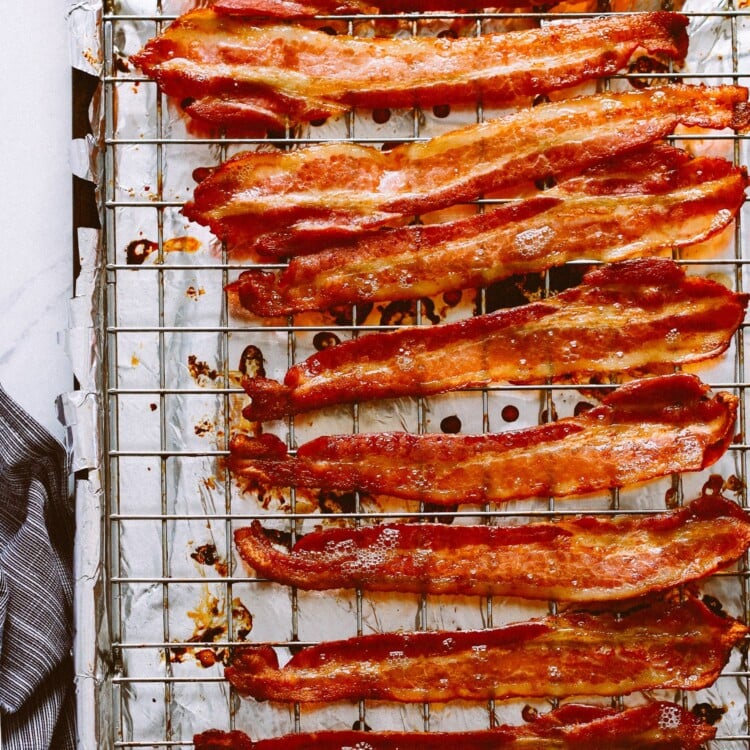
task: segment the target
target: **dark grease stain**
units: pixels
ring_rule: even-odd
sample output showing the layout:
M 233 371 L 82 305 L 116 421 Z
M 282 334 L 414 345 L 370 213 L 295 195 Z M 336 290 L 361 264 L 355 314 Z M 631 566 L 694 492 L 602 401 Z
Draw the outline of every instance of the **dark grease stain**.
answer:
M 440 428 L 443 433 L 450 434 L 456 434 L 461 431 L 462 425 L 460 418 L 455 415 L 451 415 L 442 419 L 440 423 Z
M 582 282 L 584 276 L 593 268 L 593 264 L 571 264 L 553 268 L 548 271 L 550 290 L 553 294 L 578 285 Z
M 726 711 L 726 707 L 717 707 L 705 702 L 697 703 L 691 710 L 691 711 L 697 718 L 710 725 L 716 725 Z
M 724 483 L 723 478 L 720 474 L 712 473 L 702 487 L 702 493 L 705 495 L 717 495 L 721 493 Z
M 316 333 L 313 339 L 313 345 L 317 351 L 322 351 L 333 346 L 340 344 L 341 342 L 339 338 L 336 334 L 329 331 L 323 331 Z
M 198 378 L 205 377 L 211 380 L 216 380 L 219 374 L 216 369 L 212 368 L 204 361 L 199 361 L 196 355 L 188 355 L 188 369 L 191 376 L 196 381 Z
M 391 110 L 387 108 L 375 108 L 372 113 L 372 117 L 373 121 L 377 124 L 384 124 L 390 120 L 391 116 Z
M 487 313 L 502 309 L 511 308 L 527 304 L 534 294 L 538 294 L 541 287 L 541 277 L 535 273 L 523 276 L 513 276 L 494 283 L 487 287 L 485 294 L 485 309 Z M 481 310 L 477 308 L 475 313 L 480 314 Z
M 339 493 L 335 492 L 323 491 L 317 495 L 317 501 L 320 508 L 321 512 L 328 514 L 353 513 L 356 511 L 356 495 L 352 492 L 343 492 Z
M 141 240 L 135 240 L 128 244 L 126 248 L 126 265 L 140 265 L 154 252 L 158 249 L 158 243 L 148 240 L 143 239 Z
M 559 417 L 555 407 L 552 403 L 551 410 L 543 409 L 540 416 L 540 423 L 556 422 Z
M 417 304 L 421 304 L 421 310 L 423 317 L 427 318 L 432 324 L 438 324 L 441 320 L 440 315 L 436 313 L 434 301 L 427 298 L 423 298 L 418 301 L 412 300 L 400 300 L 392 302 L 384 307 L 379 307 L 381 314 L 380 325 L 417 325 Z
M 201 565 L 211 566 L 217 563 L 220 559 L 217 552 L 216 546 L 213 544 L 205 544 L 196 548 L 196 550 L 189 556 Z
M 494 283 L 487 287 L 485 295 L 485 307 L 487 314 L 496 310 L 515 307 L 526 304 L 543 296 L 545 292 L 544 278 L 542 274 L 535 273 L 523 275 L 515 275 Z M 547 272 L 549 284 L 549 294 L 555 294 L 580 284 L 585 274 L 593 267 L 589 264 L 570 264 L 551 269 Z M 475 314 L 479 314 L 478 307 Z
M 514 422 L 518 419 L 520 414 L 518 408 L 514 405 L 508 405 L 504 406 L 501 412 L 501 416 L 504 421 L 508 423 Z
M 276 529 L 265 529 L 264 533 L 273 543 L 285 546 L 290 548 L 292 545 L 292 534 L 289 532 Z
M 703 595 L 702 601 L 709 610 L 718 616 L 725 617 L 727 616 L 720 601 L 714 597 L 709 595 Z
M 256 345 L 247 345 L 244 349 L 240 357 L 238 368 L 241 373 L 249 377 L 265 377 L 266 373 L 264 366 L 264 360 L 262 352 Z
M 637 74 L 646 74 L 667 73 L 669 69 L 667 65 L 655 59 L 649 58 L 644 56 L 639 58 L 629 65 L 628 70 L 628 81 L 630 85 L 637 89 L 644 89 L 656 82 L 653 78 L 640 78 Z
M 252 630 L 253 626 L 253 616 L 247 608 L 239 599 L 234 599 L 232 607 L 232 616 L 233 624 L 236 629 L 236 639 L 240 641 L 245 641 Z
M 329 312 L 333 316 L 335 325 L 349 326 L 354 324 L 354 308 L 350 305 L 340 305 L 330 308 Z M 357 306 L 357 322 L 361 324 L 368 317 L 373 307 L 373 303 L 361 304 Z

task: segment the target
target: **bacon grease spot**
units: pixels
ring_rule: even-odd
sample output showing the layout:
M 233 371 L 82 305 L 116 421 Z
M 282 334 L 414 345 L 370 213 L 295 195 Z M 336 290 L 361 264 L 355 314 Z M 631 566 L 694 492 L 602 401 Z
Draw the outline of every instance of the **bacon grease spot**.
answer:
M 238 369 L 244 375 L 251 377 L 266 377 L 266 372 L 264 366 L 264 360 L 262 352 L 256 345 L 247 345 L 243 351 L 240 357 Z
M 141 265 L 150 254 L 156 251 L 158 247 L 158 243 L 145 239 L 136 240 L 128 244 L 126 248 L 126 263 L 129 265 Z
M 461 432 L 462 424 L 460 418 L 454 414 L 441 420 L 440 426 L 442 433 L 455 434 Z
M 384 124 L 390 120 L 391 116 L 391 110 L 387 108 L 378 108 L 373 110 L 372 114 L 372 118 L 375 123 L 380 124 Z
M 329 331 L 315 333 L 313 340 L 313 345 L 318 352 L 341 343 L 339 337 L 335 334 Z
M 508 423 L 515 422 L 519 417 L 519 409 L 515 406 L 510 404 L 503 407 L 501 412 L 501 416 L 504 421 Z

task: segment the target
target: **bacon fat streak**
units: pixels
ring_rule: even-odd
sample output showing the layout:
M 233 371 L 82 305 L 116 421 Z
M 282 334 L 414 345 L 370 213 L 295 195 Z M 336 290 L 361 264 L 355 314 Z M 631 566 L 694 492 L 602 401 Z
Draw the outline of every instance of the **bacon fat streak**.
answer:
M 732 221 L 744 200 L 747 175 L 724 159 L 690 158 L 684 150 L 662 145 L 605 163 L 599 168 L 534 197 L 467 218 L 439 224 L 413 225 L 366 234 L 352 242 L 333 246 L 316 253 L 293 258 L 283 273 L 248 270 L 226 288 L 233 302 L 260 316 L 280 316 L 308 310 L 323 310 L 340 305 L 421 298 L 455 290 L 484 286 L 516 274 L 543 271 L 571 260 L 584 259 L 609 262 L 652 255 L 702 242 L 724 229 Z
M 326 731 L 297 734 L 254 742 L 241 731 L 224 732 L 212 730 L 194 736 L 195 750 L 341 750 L 360 748 L 371 750 L 511 750 L 550 750 L 551 746 L 559 750 L 626 750 L 696 750 L 715 736 L 715 729 L 675 703 L 654 702 L 619 712 L 607 708 L 568 703 L 523 725 L 502 725 L 489 730 L 445 733 L 433 732 L 398 732 Z
M 646 370 L 662 364 L 683 365 L 721 355 L 744 318 L 748 295 L 733 293 L 720 284 L 701 277 L 688 278 L 679 266 L 668 259 L 642 259 L 613 264 L 587 273 L 582 284 L 543 301 L 433 327 L 409 327 L 390 332 L 369 334 L 325 349 L 289 369 L 282 384 L 264 377 L 245 377 L 242 385 L 252 401 L 242 412 L 249 421 L 269 420 L 335 404 L 405 396 L 421 396 L 502 382 L 539 383 L 548 378 Z
M 314 702 L 373 699 L 407 702 L 502 699 L 514 697 L 566 697 L 576 695 L 619 695 L 656 688 L 696 690 L 714 683 L 734 646 L 742 640 L 749 629 L 737 620 L 715 614 L 696 598 L 687 595 L 683 602 L 661 599 L 618 614 L 613 610 L 576 610 L 493 629 L 475 631 L 388 633 L 364 636 L 302 648 L 280 669 L 275 650 L 269 646 L 242 647 L 235 650 L 231 665 L 225 668 L 225 676 L 240 693 L 260 700 Z
M 207 225 L 232 248 L 270 254 L 284 252 L 301 241 L 319 242 L 349 236 L 393 222 L 399 223 L 416 214 L 475 199 L 484 194 L 537 179 L 562 179 L 613 156 L 635 150 L 669 135 L 678 124 L 712 128 L 741 128 L 750 122 L 746 88 L 731 86 L 705 87 L 677 85 L 620 93 L 604 93 L 541 105 L 497 119 L 451 131 L 425 142 L 407 143 L 386 152 L 353 143 L 326 143 L 283 152 L 245 152 L 225 162 L 199 183 L 183 211 L 188 218 Z
M 704 495 L 681 509 L 647 517 L 622 516 L 611 518 L 583 516 L 552 522 L 507 526 L 447 526 L 443 524 L 391 524 L 351 528 L 332 528 L 307 534 L 288 552 L 275 547 L 258 522 L 235 531 L 234 538 L 241 557 L 257 574 L 274 581 L 307 590 L 358 588 L 365 590 L 442 594 L 518 596 L 533 599 L 583 602 L 628 599 L 700 579 L 739 559 L 750 544 L 750 517 L 735 503 L 717 495 Z
M 693 376 L 682 373 L 632 381 L 606 396 L 600 405 L 576 416 L 526 429 L 492 434 L 474 435 L 379 433 L 319 437 L 301 446 L 292 458 L 279 438 L 269 433 L 255 438 L 239 432 L 230 441 L 229 469 L 255 485 L 284 487 L 308 487 L 329 490 L 358 491 L 441 504 L 497 502 L 537 496 L 562 496 L 580 494 L 636 483 L 675 472 L 700 470 L 712 464 L 723 454 L 732 439 L 738 398 L 723 391 L 710 398 L 707 387 Z
M 506 104 L 575 85 L 624 70 L 637 54 L 682 63 L 688 50 L 687 17 L 676 13 L 659 12 L 599 18 L 535 29 L 452 39 L 422 36 L 406 38 L 373 38 L 330 34 L 296 25 L 253 24 L 200 8 L 183 15 L 130 59 L 157 82 L 167 94 L 193 100 L 185 108 L 190 114 L 218 125 L 280 128 L 290 120 L 309 120 L 340 114 L 353 107 L 404 107 L 477 102 Z

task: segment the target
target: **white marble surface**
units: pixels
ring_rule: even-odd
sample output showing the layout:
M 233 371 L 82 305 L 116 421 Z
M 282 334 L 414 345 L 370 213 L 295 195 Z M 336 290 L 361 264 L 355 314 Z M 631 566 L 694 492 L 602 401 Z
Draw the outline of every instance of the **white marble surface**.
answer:
M 60 440 L 64 431 L 57 418 L 55 400 L 58 394 L 72 389 L 72 370 L 61 339 L 67 324 L 67 304 L 72 292 L 72 241 L 71 174 L 69 165 L 71 77 L 66 34 L 65 3 L 60 0 L 36 0 L 32 3 L 5 3 L 0 36 L 0 77 L 2 109 L 0 116 L 0 161 L 4 178 L 0 182 L 0 224 L 3 241 L 3 259 L 0 279 L 0 382 L 6 391 Z

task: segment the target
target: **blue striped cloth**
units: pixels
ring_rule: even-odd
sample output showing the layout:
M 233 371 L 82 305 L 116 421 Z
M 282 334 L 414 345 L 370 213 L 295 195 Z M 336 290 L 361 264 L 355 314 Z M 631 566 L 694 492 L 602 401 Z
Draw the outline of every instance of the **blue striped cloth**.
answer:
M 73 594 L 72 564 L 74 520 L 68 492 L 66 454 L 62 446 L 28 415 L 0 388 L 0 747 L 4 750 L 65 750 L 75 747 L 73 668 L 71 655 Z

